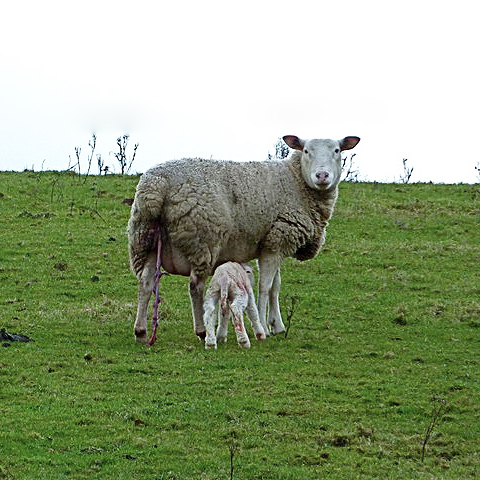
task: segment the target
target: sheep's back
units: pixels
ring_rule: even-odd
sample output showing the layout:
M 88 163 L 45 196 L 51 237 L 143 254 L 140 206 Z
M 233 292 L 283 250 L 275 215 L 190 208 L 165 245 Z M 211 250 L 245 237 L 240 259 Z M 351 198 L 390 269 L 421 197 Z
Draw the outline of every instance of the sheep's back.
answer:
M 174 249 L 182 254 L 195 271 L 209 273 L 218 264 L 228 260 L 244 262 L 257 257 L 268 234 L 281 212 L 287 212 L 293 222 L 298 214 L 304 207 L 299 199 L 301 184 L 292 172 L 292 164 L 287 161 L 253 162 L 248 163 L 197 159 L 183 159 L 159 165 L 148 171 L 140 180 L 132 212 L 131 225 L 134 216 L 141 219 L 140 223 L 158 220 L 167 233 L 168 239 Z M 312 227 L 307 220 L 306 230 L 311 231 Z
M 217 256 L 217 263 L 227 260 L 246 261 L 256 257 L 258 246 L 274 221 L 281 203 L 286 201 L 285 186 L 289 181 L 290 173 L 284 162 L 252 162 L 248 163 L 194 159 L 185 159 L 161 165 L 150 171 L 149 175 L 164 178 L 168 188 L 163 207 L 164 221 L 173 245 L 178 248 L 195 264 L 212 261 Z

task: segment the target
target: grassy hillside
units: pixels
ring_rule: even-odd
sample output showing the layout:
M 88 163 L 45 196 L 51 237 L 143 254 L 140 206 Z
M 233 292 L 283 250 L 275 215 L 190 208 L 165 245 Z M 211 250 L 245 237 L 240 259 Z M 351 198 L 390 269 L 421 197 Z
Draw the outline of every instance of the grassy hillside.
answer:
M 36 342 L 0 344 L 0 479 L 157 479 L 168 480 L 265 479 L 472 479 L 480 476 L 479 444 L 480 440 L 480 186 L 344 184 L 329 228 L 325 249 L 315 260 L 303 263 L 287 260 L 282 271 L 283 311 L 298 297 L 288 336 L 278 336 L 261 343 L 253 341 L 250 351 L 239 350 L 231 328 L 229 342 L 210 352 L 193 336 L 186 278 L 169 276 L 161 279 L 164 302 L 158 342 L 152 349 L 134 343 L 133 334 L 137 281 L 128 268 L 126 227 L 130 209 L 122 200 L 133 196 L 138 177 L 112 176 L 81 178 L 69 173 L 0 173 L 0 328 L 32 337 Z

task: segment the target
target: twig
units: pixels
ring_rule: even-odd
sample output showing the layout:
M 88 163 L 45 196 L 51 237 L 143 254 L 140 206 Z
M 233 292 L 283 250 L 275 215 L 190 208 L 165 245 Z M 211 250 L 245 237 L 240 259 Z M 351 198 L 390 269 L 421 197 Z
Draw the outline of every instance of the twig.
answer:
M 118 153 L 113 152 L 113 154 L 119 163 L 120 164 L 121 172 L 122 176 L 125 172 L 125 170 L 127 163 L 126 150 L 129 138 L 129 135 L 123 135 L 123 137 L 118 137 L 117 140 L 117 145 L 119 149 Z
M 103 162 L 101 154 L 97 154 L 97 163 L 99 171 L 99 175 L 101 175 L 104 170 L 104 160 Z
M 62 177 L 62 173 L 58 171 L 58 174 L 56 178 L 52 181 L 52 185 L 50 197 L 52 203 L 53 203 L 54 197 L 54 191 L 57 184 L 60 185 L 60 180 Z M 73 166 L 69 166 L 67 170 L 65 170 L 65 172 L 72 171 L 75 167 L 75 165 L 71 165 Z M 63 193 L 61 190 L 60 192 L 57 196 L 57 200 L 63 198 Z
M 287 323 L 286 328 L 284 336 L 284 338 L 287 338 L 291 325 L 291 321 L 294 315 L 296 309 L 296 305 L 298 300 L 298 296 L 288 296 L 288 294 L 285 298 L 285 303 L 287 299 L 290 301 L 290 305 L 286 308 L 287 312 L 286 325 Z
M 96 135 L 94 134 L 92 134 L 92 139 L 93 140 L 89 141 L 89 147 L 91 148 L 91 152 L 89 157 L 88 158 L 88 168 L 86 174 L 86 176 L 84 180 L 84 184 L 85 184 L 90 171 L 96 145 Z
M 282 138 L 278 138 L 277 141 L 274 146 L 275 150 L 275 154 L 273 155 L 269 153 L 268 152 L 267 159 L 270 160 L 276 159 L 278 160 L 282 160 L 288 157 L 289 153 L 290 153 L 290 149 L 285 143 Z
M 109 166 L 105 164 L 104 159 L 103 161 L 102 156 L 101 154 L 97 154 L 97 162 L 99 171 L 99 175 L 102 175 L 102 173 L 106 176 L 109 170 Z
M 423 441 L 422 450 L 421 460 L 423 464 L 425 458 L 426 448 L 432 434 L 434 428 L 437 422 L 446 403 L 445 399 L 440 399 L 436 398 L 435 401 L 439 402 L 439 405 L 437 409 L 433 408 L 432 417 L 430 423 L 426 431 L 425 436 Z
M 139 145 L 137 142 L 134 146 L 134 149 L 132 157 L 126 172 L 127 174 L 129 173 L 135 158 L 137 149 Z
M 229 445 L 230 459 L 230 480 L 233 480 L 234 476 L 234 459 L 235 455 L 237 452 L 237 446 L 233 438 Z
M 53 203 L 54 194 L 54 190 L 57 184 L 60 179 L 60 174 L 58 174 L 57 178 L 56 178 L 52 181 L 52 185 L 50 199 L 51 197 L 51 203 Z M 60 198 L 60 194 L 58 197 Z
M 75 152 L 77 159 L 77 165 L 76 165 L 78 168 L 78 174 L 80 177 L 81 172 L 80 165 L 80 160 L 81 148 L 79 147 L 75 147 Z
M 407 163 L 408 159 L 404 158 L 402 162 L 403 162 L 403 167 L 404 171 L 402 176 L 400 178 L 401 182 L 405 184 L 409 183 L 413 171 L 413 167 L 409 168 L 407 167 Z
M 358 169 L 355 169 L 354 160 L 356 153 L 352 153 L 349 157 L 347 156 L 342 159 L 342 171 L 346 171 L 343 175 L 343 181 L 352 182 L 358 182 L 358 173 L 359 175 Z
M 91 207 L 83 206 L 79 206 L 78 208 L 82 214 L 85 212 L 89 212 L 92 219 L 96 214 L 104 223 L 108 223 L 106 221 L 98 211 L 98 210 L 95 209 Z

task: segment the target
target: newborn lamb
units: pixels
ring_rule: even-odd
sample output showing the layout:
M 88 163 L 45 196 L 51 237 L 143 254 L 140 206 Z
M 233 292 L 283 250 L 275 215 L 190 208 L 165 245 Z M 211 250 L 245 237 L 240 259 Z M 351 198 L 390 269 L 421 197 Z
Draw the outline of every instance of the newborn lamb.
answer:
M 231 312 L 237 340 L 239 345 L 244 348 L 250 348 L 250 342 L 245 329 L 243 318 L 246 311 L 257 339 L 263 341 L 266 337 L 264 329 L 261 325 L 253 291 L 254 278 L 253 267 L 245 263 L 227 262 L 216 268 L 205 297 L 204 306 L 204 322 L 206 330 L 205 348 L 217 348 L 217 340 L 222 343 L 227 341 L 228 320 Z M 219 321 L 216 338 L 215 336 L 215 315 L 216 307 L 220 300 Z

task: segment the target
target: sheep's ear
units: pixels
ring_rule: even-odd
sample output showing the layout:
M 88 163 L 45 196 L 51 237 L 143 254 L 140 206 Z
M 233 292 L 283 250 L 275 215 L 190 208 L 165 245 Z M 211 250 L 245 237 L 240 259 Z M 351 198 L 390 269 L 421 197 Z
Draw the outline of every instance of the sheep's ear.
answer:
M 348 136 L 339 141 L 342 152 L 344 150 L 348 150 L 353 148 L 357 145 L 360 140 L 360 138 L 355 136 Z
M 303 149 L 305 142 L 306 141 L 302 140 L 296 136 L 291 135 L 287 135 L 283 137 L 284 142 L 291 148 L 297 150 L 303 150 Z

